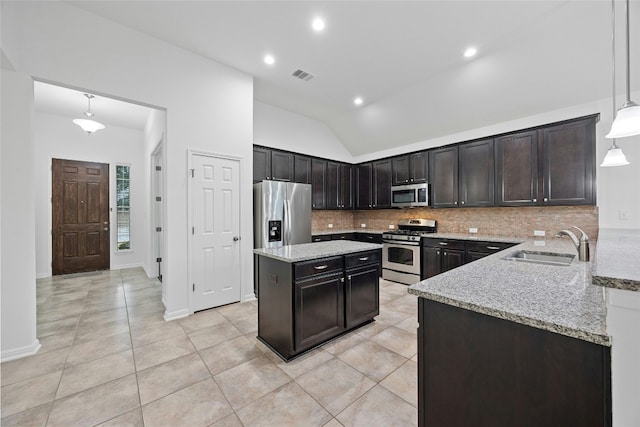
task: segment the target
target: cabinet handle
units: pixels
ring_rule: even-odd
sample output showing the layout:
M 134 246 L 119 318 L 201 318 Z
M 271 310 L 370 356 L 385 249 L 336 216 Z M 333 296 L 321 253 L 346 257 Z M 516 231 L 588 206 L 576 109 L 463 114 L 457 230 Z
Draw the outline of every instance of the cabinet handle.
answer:
M 366 235 L 367 239 L 373 240 L 373 237 L 371 236 L 367 236 Z
M 439 250 L 436 252 L 438 256 L 439 254 L 440 256 L 440 251 Z
M 347 278 L 350 282 L 352 277 L 351 274 L 350 276 L 349 274 Z
M 463 201 L 461 201 L 461 204 L 465 204 L 465 202 Z
M 361 261 L 366 261 L 370 258 L 368 257 L 362 257 L 358 259 Z
M 537 199 L 535 198 L 531 200 L 534 202 L 537 202 Z
M 344 283 L 345 282 L 344 277 L 342 278 L 340 278 L 341 283 Z
M 449 244 L 445 242 L 439 242 L 439 244 L 443 246 L 447 246 Z
M 458 203 L 459 202 L 455 201 L 454 204 L 457 205 Z
M 327 266 L 329 265 L 324 265 L 320 266 L 314 266 L 314 269 L 319 270 L 323 270 L 329 267 Z
M 543 202 L 547 202 L 548 200 L 549 199 L 545 197 L 543 200 L 545 201 Z
M 447 252 L 444 252 L 443 255 L 446 256 L 447 254 Z
M 492 250 L 496 250 L 500 249 L 500 247 L 494 246 L 487 246 L 487 249 Z

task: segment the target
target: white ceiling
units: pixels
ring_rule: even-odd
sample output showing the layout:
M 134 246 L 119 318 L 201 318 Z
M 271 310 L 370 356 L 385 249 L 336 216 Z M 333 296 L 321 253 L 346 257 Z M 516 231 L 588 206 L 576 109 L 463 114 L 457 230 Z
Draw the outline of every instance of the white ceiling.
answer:
M 327 124 L 355 156 L 604 98 L 611 94 L 611 4 L 609 0 L 529 1 L 447 1 L 70 1 L 76 6 L 243 71 L 254 76 L 254 96 L 257 100 L 317 119 Z M 632 0 L 632 52 L 639 52 L 640 0 Z M 298 67 L 317 76 L 309 82 L 298 81 L 289 74 Z M 316 15 L 324 18 L 327 26 L 322 33 L 313 32 L 310 23 Z M 462 53 L 470 44 L 478 48 L 478 56 L 470 60 L 463 58 Z M 622 30 L 624 3 L 618 1 L 618 27 Z M 268 52 L 277 60 L 273 66 L 264 65 L 263 58 Z M 363 96 L 364 104 L 357 108 L 352 102 L 354 96 Z M 637 53 L 631 69 L 636 71 L 640 66 Z M 637 71 L 632 85 L 636 89 L 640 84 Z M 619 87 L 622 92 L 622 65 L 620 61 Z M 102 114 L 96 101 L 96 114 Z
M 87 98 L 84 96 L 85 92 L 41 82 L 37 80 L 34 84 L 34 104 L 36 111 L 67 117 L 71 120 L 78 118 L 86 118 L 83 113 L 87 111 L 88 105 Z M 91 112 L 95 114 L 93 119 L 107 126 L 116 126 L 143 131 L 148 117 L 151 112 L 151 108 L 94 94 L 95 96 L 91 101 Z

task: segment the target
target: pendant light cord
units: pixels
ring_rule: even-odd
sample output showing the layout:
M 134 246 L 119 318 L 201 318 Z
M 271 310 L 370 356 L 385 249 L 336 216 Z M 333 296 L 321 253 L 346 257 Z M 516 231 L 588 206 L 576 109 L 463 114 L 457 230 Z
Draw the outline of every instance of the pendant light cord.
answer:
M 612 18 L 611 22 L 612 28 L 612 97 L 613 113 L 612 118 L 615 119 L 617 111 L 616 96 L 616 75 L 615 68 L 616 70 L 615 57 L 616 44 L 615 41 L 615 0 L 611 0 L 611 4 L 612 12 L 611 14 Z M 616 141 L 614 137 L 612 143 L 612 148 L 617 148 Z
M 626 20 L 626 103 L 631 103 L 630 90 L 630 22 L 629 17 L 630 13 L 629 6 L 629 0 L 626 0 L 625 4 Z

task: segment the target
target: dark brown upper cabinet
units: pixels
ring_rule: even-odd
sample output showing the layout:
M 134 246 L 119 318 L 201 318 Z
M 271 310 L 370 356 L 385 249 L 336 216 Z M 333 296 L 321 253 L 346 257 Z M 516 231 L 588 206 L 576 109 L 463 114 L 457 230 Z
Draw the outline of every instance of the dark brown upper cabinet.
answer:
M 447 208 L 458 207 L 458 146 L 450 146 L 444 148 L 436 149 L 431 151 L 429 157 L 429 178 L 431 194 L 431 206 L 435 208 Z
M 591 117 L 583 120 L 543 128 L 539 131 L 542 144 L 541 150 L 542 192 L 541 196 L 543 205 L 591 205 L 596 203 L 595 181 L 596 177 L 595 146 L 595 131 L 596 117 Z
M 372 189 L 372 163 L 364 163 L 356 166 L 356 196 L 355 209 L 369 209 L 373 208 Z
M 253 182 L 260 182 L 264 180 L 270 179 L 271 173 L 271 150 L 269 149 L 253 146 Z
M 356 169 L 356 176 L 357 180 L 356 187 L 356 209 L 364 209 L 387 208 L 391 206 L 391 159 L 385 159 L 373 162 L 358 165 Z
M 273 150 L 268 148 L 253 146 L 253 182 L 259 182 L 265 180 L 294 181 L 294 154 L 277 150 Z
M 495 139 L 496 197 L 496 206 L 524 206 L 537 205 L 538 200 L 538 164 L 537 160 L 538 150 L 538 134 L 536 130 L 499 137 Z
M 479 207 L 494 206 L 494 177 L 495 173 L 494 166 L 494 139 L 477 141 L 460 145 L 458 153 L 459 157 L 459 207 Z
M 327 165 L 326 209 L 353 209 L 352 189 L 353 181 L 353 169 L 352 165 L 329 161 L 328 160 Z
M 372 177 L 372 182 L 373 186 L 372 190 L 373 200 L 373 208 L 391 208 L 391 160 L 389 159 L 382 160 L 373 162 Z
M 294 179 L 296 183 L 300 183 L 311 184 L 312 179 L 311 166 L 311 157 L 295 154 L 294 157 Z
M 496 161 L 496 206 L 559 205 L 592 205 L 596 203 L 595 124 L 599 116 L 595 115 L 529 131 L 501 137 L 495 139 Z
M 428 182 L 428 152 L 420 152 L 399 156 L 392 158 L 392 185 L 403 185 Z
M 312 209 L 326 209 L 327 162 L 328 161 L 324 160 L 313 158 L 312 161 Z

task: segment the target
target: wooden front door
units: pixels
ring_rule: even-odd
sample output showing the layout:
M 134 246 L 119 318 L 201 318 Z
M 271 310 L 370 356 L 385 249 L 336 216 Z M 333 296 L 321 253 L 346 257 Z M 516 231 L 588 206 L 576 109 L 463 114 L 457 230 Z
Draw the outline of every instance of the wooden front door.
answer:
M 52 271 L 54 275 L 109 269 L 110 265 L 109 240 L 109 164 L 56 159 L 52 159 Z

